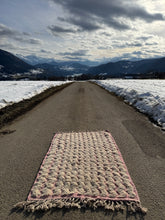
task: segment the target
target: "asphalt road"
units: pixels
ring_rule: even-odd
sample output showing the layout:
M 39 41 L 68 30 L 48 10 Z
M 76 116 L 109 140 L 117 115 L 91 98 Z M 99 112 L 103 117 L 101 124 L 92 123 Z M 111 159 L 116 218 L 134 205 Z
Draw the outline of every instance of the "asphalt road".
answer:
M 96 85 L 86 82 L 78 82 L 71 85 L 45 100 L 30 111 L 16 119 L 9 125 L 2 129 L 9 131 L 6 135 L 0 134 L 0 219 L 3 220 L 9 219 L 14 220 L 27 219 L 60 219 L 64 220 L 81 219 L 85 220 L 110 219 L 118 220 L 125 219 L 165 220 L 165 137 L 165 133 L 151 123 L 145 116 L 126 104 L 121 100 Z M 145 217 L 139 216 L 129 216 L 125 213 L 107 213 L 100 209 L 95 211 L 89 210 L 69 210 L 61 209 L 50 211 L 46 213 L 30 214 L 28 215 L 23 212 L 11 212 L 12 208 L 15 203 L 25 200 L 33 183 L 41 163 L 48 149 L 53 136 L 58 131 L 88 131 L 105 130 L 109 130 L 115 139 L 119 147 L 134 183 L 137 189 L 143 206 L 148 208 L 148 212 Z

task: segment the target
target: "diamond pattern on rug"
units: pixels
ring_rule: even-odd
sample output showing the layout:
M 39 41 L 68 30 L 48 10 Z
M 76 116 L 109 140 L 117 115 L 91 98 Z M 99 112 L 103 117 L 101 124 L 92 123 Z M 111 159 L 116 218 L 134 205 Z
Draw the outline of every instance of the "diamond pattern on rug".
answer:
M 77 207 L 79 208 L 88 206 L 94 208 L 102 206 L 106 209 L 117 210 L 122 209 L 126 204 L 130 211 L 146 211 L 141 207 L 138 194 L 134 184 L 129 174 L 119 149 L 110 133 L 106 131 L 97 131 L 95 132 L 83 132 L 61 133 L 56 134 L 53 139 L 50 147 L 43 161 L 35 181 L 31 189 L 26 202 L 16 204 L 16 207 L 22 207 L 30 211 L 35 211 L 41 209 L 47 210 L 53 207 Z

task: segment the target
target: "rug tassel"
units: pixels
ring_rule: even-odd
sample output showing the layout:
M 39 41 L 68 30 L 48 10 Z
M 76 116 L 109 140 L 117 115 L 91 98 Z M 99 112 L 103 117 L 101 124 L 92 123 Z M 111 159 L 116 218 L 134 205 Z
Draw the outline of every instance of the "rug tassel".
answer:
M 113 201 L 108 201 L 107 206 L 106 204 L 105 209 L 113 211 L 115 210 L 114 203 Z
M 115 207 L 116 212 L 117 211 L 122 210 L 124 210 L 123 203 L 121 202 L 116 201 L 115 204 L 116 202 Z
M 138 210 L 142 213 L 145 214 L 146 214 L 148 210 L 147 208 L 143 207 L 142 206 L 139 202 L 137 205 Z
M 127 202 L 128 212 L 132 213 L 130 212 L 134 213 L 137 212 L 141 212 L 142 214 L 146 214 L 147 212 L 147 208 L 142 207 L 140 203 L 138 202 Z
M 15 204 L 13 208 L 16 209 L 14 208 L 19 209 L 23 209 L 26 203 L 26 201 L 22 201 L 24 202 L 19 202 L 16 204 Z
M 67 208 L 76 207 L 76 208 L 89 207 L 95 209 L 99 207 L 103 207 L 107 210 L 115 211 L 124 210 L 126 206 L 127 207 L 127 211 L 130 213 L 140 212 L 146 215 L 147 209 L 141 206 L 140 202 L 130 201 L 116 201 L 104 200 L 88 198 L 83 199 L 79 198 L 62 198 L 64 199 L 49 200 L 29 201 L 20 202 L 15 205 L 14 204 L 14 209 L 23 209 L 26 211 L 30 212 L 34 212 L 40 210 L 46 211 L 52 208 L 63 208 L 63 207 Z

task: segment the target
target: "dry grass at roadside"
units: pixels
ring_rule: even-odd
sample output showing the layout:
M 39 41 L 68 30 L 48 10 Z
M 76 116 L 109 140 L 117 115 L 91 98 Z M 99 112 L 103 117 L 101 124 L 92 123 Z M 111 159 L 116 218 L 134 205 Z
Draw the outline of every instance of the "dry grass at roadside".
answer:
M 1 109 L 0 110 L 0 128 L 1 128 L 5 125 L 13 120 L 19 116 L 30 110 L 34 107 L 39 103 L 50 96 L 59 91 L 72 84 L 72 81 L 71 83 L 67 83 L 59 86 L 53 87 L 50 88 L 46 90 L 41 93 L 36 95 L 29 99 L 26 99 L 17 103 L 15 103 L 11 105 L 9 105 Z

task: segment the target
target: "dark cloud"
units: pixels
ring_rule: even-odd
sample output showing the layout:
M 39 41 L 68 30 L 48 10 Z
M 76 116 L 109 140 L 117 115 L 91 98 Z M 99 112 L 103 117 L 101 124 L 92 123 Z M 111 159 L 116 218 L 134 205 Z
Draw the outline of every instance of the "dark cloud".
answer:
M 152 22 L 158 20 L 164 20 L 163 15 L 159 13 L 153 14 L 150 13 L 145 9 L 138 5 L 133 1 L 128 2 L 127 0 L 82 0 L 51 0 L 55 3 L 61 5 L 68 14 L 68 18 L 59 18 L 59 20 L 71 23 L 71 24 L 75 25 L 83 31 L 91 31 L 96 30 L 102 28 L 103 24 L 109 27 L 119 30 L 125 30 L 130 29 L 129 25 L 125 22 L 124 22 L 123 18 L 128 18 L 132 20 L 141 19 L 147 22 Z
M 31 38 L 26 38 L 21 35 L 17 36 L 14 36 L 13 39 L 20 42 L 25 43 L 37 45 L 40 45 L 41 43 L 41 41 L 37 39 Z
M 37 39 L 31 38 L 28 37 L 31 35 L 25 32 L 21 33 L 13 29 L 2 24 L 0 24 L 0 37 L 3 39 L 9 39 L 7 38 L 12 39 L 23 43 L 36 44 L 41 44 L 41 41 Z
M 149 54 L 151 53 L 153 56 L 153 54 L 158 54 L 159 57 L 161 57 L 160 52 L 161 51 L 149 50 L 144 51 Z M 156 55 L 154 55 L 154 56 L 155 56 Z
M 152 36 L 143 36 L 139 37 L 136 39 L 141 40 L 146 41 L 154 37 Z
M 130 29 L 129 25 L 125 24 L 124 22 L 118 21 L 115 19 L 111 17 L 109 19 L 105 18 L 103 20 L 104 23 L 110 27 L 118 30 L 126 30 Z
M 41 44 L 41 41 L 37 39 L 31 38 L 29 39 L 27 39 L 26 42 L 32 44 Z
M 70 28 L 68 29 L 69 28 L 64 28 L 59 26 L 53 25 L 49 26 L 48 27 L 48 28 L 51 32 L 53 35 L 58 35 L 60 33 L 75 33 L 76 31 Z
M 40 45 L 41 43 L 41 41 L 37 39 L 31 38 L 26 38 L 21 35 L 17 36 L 14 36 L 13 39 L 20 42 L 25 43 L 37 45 Z
M 110 46 L 100 46 L 98 47 L 97 48 L 97 49 L 104 50 L 109 50 L 113 48 Z
M 89 31 L 93 31 L 101 28 L 100 27 L 100 26 L 94 22 L 86 21 L 88 20 L 84 20 L 72 18 L 68 21 L 71 21 L 69 22 L 81 28 L 80 30 L 83 29 L 81 30 Z
M 26 36 L 30 36 L 30 34 L 26 32 L 24 32 L 22 33 Z
M 13 30 L 10 28 L 2 24 L 0 24 L 0 36 L 3 37 L 13 37 L 19 34 L 17 31 Z
M 142 55 L 145 53 L 141 51 L 135 51 L 131 54 Z
M 116 48 L 120 48 L 135 47 L 142 47 L 143 45 L 143 43 L 139 41 L 134 41 L 126 42 L 128 41 L 125 42 L 117 40 L 113 40 L 111 44 L 112 47 Z
M 59 20 L 63 22 L 69 23 L 78 27 L 80 28 L 77 29 L 77 33 L 79 30 L 79 32 L 84 31 L 92 31 L 97 30 L 101 28 L 101 26 L 94 21 L 91 21 L 84 19 L 83 20 L 80 18 L 71 17 L 67 19 L 61 18 L 63 17 L 58 17 L 58 21 Z
M 143 46 L 143 44 L 138 42 L 134 42 L 130 43 L 126 42 L 127 43 L 118 44 L 120 43 L 115 44 L 111 43 L 113 44 L 110 46 L 101 46 L 97 47 L 97 49 L 102 50 L 109 50 L 113 48 L 113 47 L 116 48 L 120 48 L 135 47 L 139 47 Z
M 146 21 L 146 22 L 150 22 L 148 23 L 155 21 L 161 20 L 165 20 L 165 19 L 162 14 L 159 13 L 153 14 L 148 13 L 145 9 L 141 8 L 138 8 L 134 7 L 129 9 L 131 10 L 129 11 L 128 12 L 128 17 L 132 18 L 133 19 L 139 18 Z
M 106 32 L 102 32 L 99 34 L 104 35 L 108 37 L 111 37 L 113 35 Z
M 158 42 L 146 42 L 145 45 L 150 46 L 154 45 L 158 45 Z
M 137 39 L 142 41 L 143 43 L 144 41 L 144 45 L 150 46 L 154 45 L 158 45 L 158 42 L 155 41 L 154 36 L 150 35 L 152 36 L 146 36 L 138 37 Z
M 143 46 L 143 44 L 138 42 L 135 42 L 131 43 L 127 43 L 126 46 L 131 47 L 139 47 Z
M 68 52 L 60 53 L 58 54 L 67 57 L 65 56 L 69 57 L 67 56 L 72 57 L 80 57 L 85 56 L 88 50 L 79 50 L 72 52 Z
M 70 60 L 79 61 L 82 60 L 78 57 L 66 56 L 65 55 L 65 59 Z
M 48 53 L 49 52 L 50 54 L 50 51 L 46 51 L 48 50 L 41 49 L 40 52 L 43 53 Z
M 100 46 L 98 47 L 97 48 L 97 49 L 102 50 L 107 50 L 109 48 L 105 46 Z
M 5 49 L 7 48 L 9 50 L 15 50 L 19 48 L 14 45 L 10 43 L 0 43 L 0 48 Z

